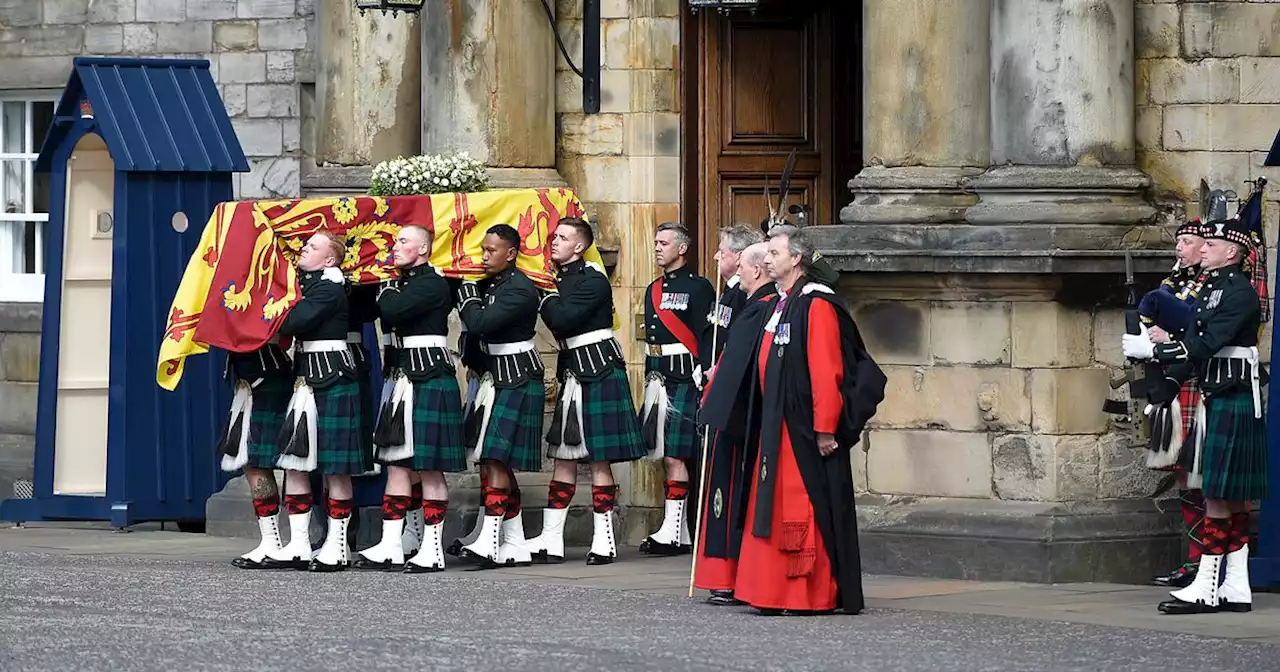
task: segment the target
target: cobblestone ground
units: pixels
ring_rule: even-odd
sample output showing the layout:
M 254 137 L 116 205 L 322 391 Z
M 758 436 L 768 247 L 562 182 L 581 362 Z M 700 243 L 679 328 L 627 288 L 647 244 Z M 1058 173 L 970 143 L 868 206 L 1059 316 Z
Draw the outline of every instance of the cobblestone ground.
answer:
M 874 607 L 857 617 L 766 618 L 739 608 L 714 608 L 673 593 L 671 584 L 680 568 L 667 573 L 665 590 L 651 560 L 630 558 L 637 579 L 629 584 L 623 562 L 610 567 L 614 587 L 587 587 L 562 577 L 591 570 L 567 565 L 544 577 L 454 569 L 442 574 L 418 576 L 348 572 L 332 575 L 240 571 L 216 560 L 0 551 L 0 670 L 154 670 L 341 669 L 356 665 L 369 669 L 432 670 L 488 669 L 527 670 L 872 670 L 876 671 L 1149 670 L 1184 669 L 1190 660 L 1201 670 L 1268 670 L 1280 657 L 1280 646 L 1125 628 L 984 615 Z

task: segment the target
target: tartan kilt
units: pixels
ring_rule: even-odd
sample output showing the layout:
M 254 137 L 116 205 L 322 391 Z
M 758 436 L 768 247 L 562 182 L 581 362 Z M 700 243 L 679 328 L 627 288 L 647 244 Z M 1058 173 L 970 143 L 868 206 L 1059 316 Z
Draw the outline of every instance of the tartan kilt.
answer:
M 346 379 L 340 379 L 328 387 L 314 389 L 317 414 L 316 424 L 317 470 L 322 475 L 358 475 L 370 471 L 374 464 L 372 449 L 366 449 L 363 428 L 359 416 L 362 411 L 362 403 L 359 383 Z M 371 432 L 367 438 L 371 444 Z
M 589 456 L 581 461 L 620 463 L 643 458 L 649 450 L 642 435 L 627 375 L 624 369 L 614 367 L 603 379 L 581 383 L 582 395 L 582 437 Z
M 668 396 L 664 443 L 664 457 L 682 459 L 686 460 L 700 458 L 700 437 L 696 420 L 699 404 L 700 394 L 693 382 L 678 382 L 666 379 L 663 383 Z M 646 452 L 653 450 L 652 430 L 645 436 Z M 648 417 L 643 415 L 642 408 L 641 423 L 642 429 Z
M 545 393 L 545 383 L 540 379 L 533 379 L 517 387 L 496 389 L 493 404 L 485 434 L 481 439 L 480 459 L 502 462 L 510 469 L 516 471 L 541 471 L 542 457 Z
M 1202 490 L 1206 498 L 1234 501 L 1248 501 L 1266 499 L 1269 493 L 1267 473 L 1268 465 L 1265 412 L 1262 418 L 1255 418 L 1251 391 L 1246 391 L 1205 398 L 1206 427 L 1201 461 L 1203 476 Z
M 293 391 L 293 378 L 286 376 L 268 376 L 252 391 L 253 409 L 249 419 L 248 436 L 248 452 L 245 468 L 275 469 L 278 451 L 277 440 L 281 430 Z
M 1166 469 L 1159 471 L 1189 472 L 1193 470 L 1195 457 L 1193 448 L 1195 435 L 1195 418 L 1196 410 L 1201 398 L 1201 393 L 1197 379 L 1193 378 L 1183 383 L 1179 391 L 1178 402 L 1180 406 L 1182 427 L 1184 431 L 1184 446 L 1177 463 Z
M 391 462 L 390 465 L 421 471 L 462 472 L 467 468 L 463 410 L 459 384 L 454 376 L 446 374 L 425 381 L 413 383 L 413 400 L 412 419 L 414 446 L 414 456 L 408 459 Z

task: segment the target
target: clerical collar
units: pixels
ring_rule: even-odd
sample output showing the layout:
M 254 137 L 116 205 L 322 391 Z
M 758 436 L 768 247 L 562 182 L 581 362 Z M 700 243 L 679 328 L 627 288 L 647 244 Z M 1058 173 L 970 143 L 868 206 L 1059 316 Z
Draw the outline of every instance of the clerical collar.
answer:
M 726 285 L 731 288 L 739 287 L 740 282 L 740 276 L 737 274 L 735 274 L 726 281 Z
M 586 261 L 580 258 L 562 265 L 559 270 L 561 274 L 580 273 L 585 272 L 586 266 Z

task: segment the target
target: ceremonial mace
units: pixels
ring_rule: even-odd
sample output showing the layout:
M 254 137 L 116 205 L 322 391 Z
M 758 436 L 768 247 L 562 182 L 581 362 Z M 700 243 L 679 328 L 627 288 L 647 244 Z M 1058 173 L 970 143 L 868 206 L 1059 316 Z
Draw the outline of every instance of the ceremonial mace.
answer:
M 702 531 L 701 524 L 707 493 L 705 492 L 708 467 L 707 462 L 710 434 L 710 429 L 704 427 L 704 433 L 700 465 L 699 490 L 699 497 L 695 521 L 699 523 L 693 539 L 693 556 L 687 597 L 692 598 L 694 594 L 694 587 L 699 550 L 699 541 Z M 718 320 L 719 310 L 723 280 L 717 266 L 717 277 L 715 302 L 712 309 Z M 712 328 L 711 353 L 714 359 L 716 350 L 718 330 L 713 322 Z M 710 382 L 709 377 L 704 383 L 704 390 Z M 713 361 L 711 365 L 713 367 L 717 364 Z

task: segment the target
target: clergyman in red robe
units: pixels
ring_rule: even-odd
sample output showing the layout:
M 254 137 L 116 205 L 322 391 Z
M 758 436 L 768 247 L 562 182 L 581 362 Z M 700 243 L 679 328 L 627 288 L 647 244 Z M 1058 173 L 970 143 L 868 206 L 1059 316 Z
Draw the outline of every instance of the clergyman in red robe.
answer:
M 803 229 L 780 225 L 769 232 L 768 269 L 780 292 L 772 315 L 766 323 L 757 358 L 763 398 L 759 453 L 754 468 L 736 584 L 736 597 L 767 615 L 824 614 L 839 610 L 857 615 L 864 607 L 850 454 L 884 394 L 886 377 L 867 353 L 854 322 L 831 288 L 807 279 L 805 261 L 813 257 L 813 247 Z

